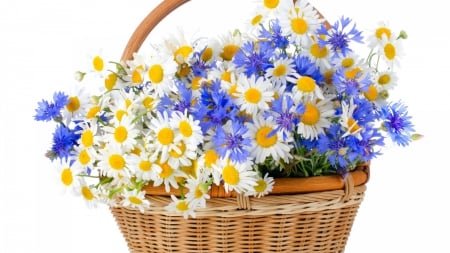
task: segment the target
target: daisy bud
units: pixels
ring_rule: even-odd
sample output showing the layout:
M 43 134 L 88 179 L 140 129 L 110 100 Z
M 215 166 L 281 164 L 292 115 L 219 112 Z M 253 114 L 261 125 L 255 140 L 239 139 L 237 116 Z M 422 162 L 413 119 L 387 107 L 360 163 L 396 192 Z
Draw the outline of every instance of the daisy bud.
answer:
M 408 37 L 407 33 L 406 32 L 402 30 L 399 35 L 397 39 L 407 39 Z
M 76 80 L 80 82 L 85 78 L 83 77 L 87 74 L 86 73 L 79 71 L 75 72 L 74 75 L 75 80 Z

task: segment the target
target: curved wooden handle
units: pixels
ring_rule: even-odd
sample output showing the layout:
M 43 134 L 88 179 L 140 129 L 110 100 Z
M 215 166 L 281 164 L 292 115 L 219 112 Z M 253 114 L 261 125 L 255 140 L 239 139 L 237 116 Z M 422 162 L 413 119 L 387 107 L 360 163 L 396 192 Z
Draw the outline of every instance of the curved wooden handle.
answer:
M 165 0 L 162 2 L 146 16 L 136 29 L 130 38 L 126 47 L 125 48 L 121 58 L 122 61 L 131 60 L 133 57 L 133 53 L 137 52 L 149 34 L 155 27 L 161 21 L 169 14 L 180 6 L 189 1 L 190 0 Z
M 169 14 L 180 6 L 189 1 L 190 0 L 163 0 L 158 6 L 149 13 L 139 25 L 134 32 L 130 38 L 123 52 L 121 59 L 123 61 L 132 60 L 134 53 L 138 51 L 149 34 L 156 26 L 161 21 Z M 330 24 L 325 20 L 325 25 L 329 30 Z M 320 12 L 316 10 L 321 18 L 324 18 Z

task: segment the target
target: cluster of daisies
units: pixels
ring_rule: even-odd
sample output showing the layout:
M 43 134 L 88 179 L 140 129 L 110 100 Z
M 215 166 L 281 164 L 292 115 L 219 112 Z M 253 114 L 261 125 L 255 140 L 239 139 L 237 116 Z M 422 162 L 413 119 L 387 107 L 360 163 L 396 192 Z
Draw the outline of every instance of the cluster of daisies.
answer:
M 101 55 L 92 57 L 89 71 L 77 72 L 79 82 L 73 93 L 55 92 L 52 100 L 39 101 L 34 120 L 58 122 L 52 138 L 52 145 L 46 156 L 57 164 L 62 185 L 79 193 L 90 206 L 100 202 L 112 205 L 122 205 L 144 211 L 152 206 L 145 196 L 144 186 L 163 187 L 167 193 L 179 188 L 181 196 L 172 195 L 173 201 L 166 207 L 187 217 L 195 215 L 195 210 L 206 206 L 209 188 L 214 184 L 221 185 L 228 191 L 259 197 L 270 193 L 277 176 L 303 177 L 330 174 L 345 175 L 359 164 L 368 162 L 380 154 L 387 138 L 404 147 L 416 137 L 406 106 L 400 102 L 388 102 L 389 92 L 397 83 L 397 77 L 393 70 L 401 54 L 401 40 L 407 37 L 404 33 L 397 34 L 383 23 L 370 33 L 366 41 L 351 19 L 343 17 L 330 26 L 306 0 L 284 1 L 261 1 L 245 31 L 227 33 L 217 38 L 186 40 L 181 33 L 153 47 L 148 55 L 134 54 L 134 59 L 120 62 L 108 61 Z M 351 46 L 366 43 L 370 49 L 363 59 Z M 93 86 L 101 88 L 93 93 L 89 91 Z

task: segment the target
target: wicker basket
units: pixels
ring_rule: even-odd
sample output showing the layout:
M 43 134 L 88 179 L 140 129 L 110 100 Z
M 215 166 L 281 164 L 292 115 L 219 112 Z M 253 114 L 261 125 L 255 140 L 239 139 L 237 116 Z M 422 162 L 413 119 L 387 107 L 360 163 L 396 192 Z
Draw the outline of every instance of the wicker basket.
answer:
M 246 252 L 311 252 L 330 253 L 343 252 L 357 211 L 363 199 L 369 177 L 369 165 L 361 165 L 344 180 L 339 176 L 325 176 L 305 178 L 294 178 L 276 179 L 272 193 L 262 198 L 245 197 L 234 193 L 226 193 L 222 187 L 214 187 L 210 192 L 211 199 L 207 201 L 207 207 L 196 212 L 196 218 L 186 219 L 182 216 L 167 211 L 163 208 L 172 200 L 163 188 L 146 187 L 147 198 L 152 202 L 151 210 L 142 213 L 138 210 L 121 207 L 110 207 L 131 252 L 138 253 L 154 253 L 175 252 L 183 253 L 198 252 L 231 252 L 235 253 Z M 123 60 L 131 59 L 133 53 L 138 50 L 152 29 L 167 15 L 188 0 L 165 0 L 143 20 L 131 37 L 122 57 Z

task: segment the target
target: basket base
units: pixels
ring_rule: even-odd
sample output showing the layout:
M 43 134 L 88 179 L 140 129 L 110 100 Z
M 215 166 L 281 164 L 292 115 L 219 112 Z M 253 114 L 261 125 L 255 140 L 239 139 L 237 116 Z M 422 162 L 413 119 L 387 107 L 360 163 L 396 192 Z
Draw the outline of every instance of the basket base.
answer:
M 356 215 L 363 198 L 366 186 L 355 187 L 355 194 L 347 200 L 342 202 L 343 190 L 315 193 L 280 196 L 266 196 L 262 199 L 252 198 L 252 210 L 237 210 L 232 200 L 222 199 L 211 199 L 212 205 L 203 210 L 197 211 L 197 218 L 184 219 L 182 216 L 167 212 L 162 208 L 170 198 L 156 197 L 150 200 L 154 205 L 154 210 L 143 213 L 136 210 L 119 207 L 110 208 L 127 243 L 131 253 L 152 253 L 177 252 L 182 253 L 215 252 L 252 253 L 275 252 L 332 253 L 343 252 L 347 241 Z

